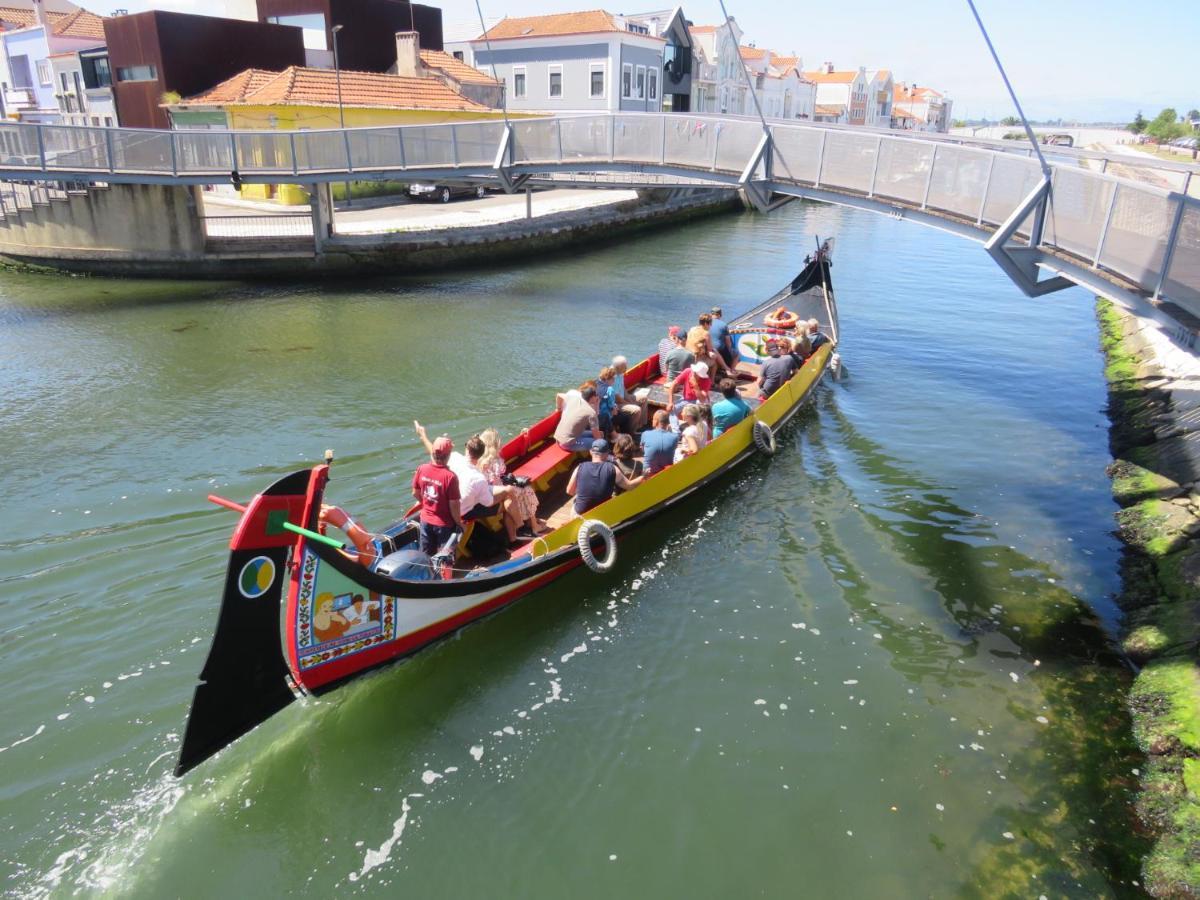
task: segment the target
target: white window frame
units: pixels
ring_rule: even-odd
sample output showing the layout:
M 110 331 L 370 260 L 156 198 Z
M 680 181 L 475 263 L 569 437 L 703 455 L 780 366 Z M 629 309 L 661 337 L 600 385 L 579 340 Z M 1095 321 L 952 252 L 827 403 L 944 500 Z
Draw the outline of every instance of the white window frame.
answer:
M 650 101 L 659 101 L 659 73 L 657 69 L 649 67 L 647 73 L 647 96 Z
M 528 89 L 528 78 L 525 66 L 514 66 L 512 70 L 513 82 L 513 99 L 523 99 L 527 97 Z M 523 76 L 522 90 L 519 94 L 517 91 L 517 83 L 516 79 L 518 74 Z
M 39 83 L 43 87 L 53 87 L 53 72 L 49 59 L 38 59 L 35 66 Z
M 643 65 L 637 65 L 635 71 L 634 86 L 634 99 L 644 101 L 646 97 L 646 67 Z M 640 88 L 639 85 L 639 78 L 640 80 Z
M 634 81 L 633 74 L 633 65 L 625 62 L 622 66 L 622 72 L 621 95 L 622 99 L 633 99 L 633 94 Z M 628 80 L 625 79 L 628 75 Z
M 562 100 L 565 95 L 565 79 L 563 75 L 563 68 L 562 64 L 550 64 L 547 68 L 547 96 L 549 100 Z M 560 91 L 556 97 L 551 91 L 551 76 L 556 73 L 560 75 Z
M 607 74 L 607 64 L 603 62 L 593 63 L 589 64 L 589 75 L 588 82 L 590 99 L 607 99 L 607 94 L 608 83 Z M 592 80 L 594 72 L 600 72 L 602 75 L 602 89 L 600 94 L 592 94 Z

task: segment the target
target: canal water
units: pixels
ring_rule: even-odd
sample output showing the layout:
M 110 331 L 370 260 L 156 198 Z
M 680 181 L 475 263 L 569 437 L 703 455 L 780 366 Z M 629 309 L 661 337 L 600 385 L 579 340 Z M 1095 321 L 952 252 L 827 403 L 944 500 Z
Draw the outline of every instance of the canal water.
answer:
M 1120 698 L 1127 673 L 1112 649 L 1118 557 L 1109 492 L 1105 392 L 1091 297 L 1077 289 L 1035 301 L 1020 296 L 978 246 L 903 222 L 846 210 L 795 203 L 769 216 L 735 215 L 521 266 L 361 283 L 261 287 L 0 274 L 0 456 L 5 462 L 0 568 L 0 883 L 7 895 L 242 896 L 253 894 L 522 897 L 941 896 L 1094 897 L 1136 895 L 1140 853 L 1130 802 L 1139 765 Z M 554 391 L 592 374 L 614 353 L 647 356 L 670 322 L 686 324 L 716 301 L 732 312 L 768 297 L 795 273 L 818 236 L 838 238 L 833 276 L 840 305 L 846 380 L 825 386 L 784 435 L 776 458 L 755 461 L 631 538 L 609 576 L 580 571 L 411 660 L 287 710 L 181 781 L 169 776 L 217 608 L 233 515 L 203 502 L 209 491 L 244 500 L 283 473 L 337 451 L 330 496 L 369 526 L 382 526 L 407 504 L 410 473 L 421 457 L 412 419 L 461 439 L 489 424 L 509 434 L 548 411 Z

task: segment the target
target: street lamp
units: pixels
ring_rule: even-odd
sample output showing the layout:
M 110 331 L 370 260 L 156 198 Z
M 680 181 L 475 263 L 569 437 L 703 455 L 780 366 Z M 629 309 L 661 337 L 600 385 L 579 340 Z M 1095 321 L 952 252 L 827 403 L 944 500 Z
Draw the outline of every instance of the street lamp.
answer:
M 338 34 L 343 28 L 344 24 L 338 24 L 333 26 L 331 30 L 333 42 L 333 54 L 340 128 L 344 131 L 345 127 L 344 111 L 341 86 L 338 47 Z M 346 204 L 351 206 L 351 185 L 349 179 L 345 182 L 346 194 Z M 347 149 L 350 144 L 346 143 Z

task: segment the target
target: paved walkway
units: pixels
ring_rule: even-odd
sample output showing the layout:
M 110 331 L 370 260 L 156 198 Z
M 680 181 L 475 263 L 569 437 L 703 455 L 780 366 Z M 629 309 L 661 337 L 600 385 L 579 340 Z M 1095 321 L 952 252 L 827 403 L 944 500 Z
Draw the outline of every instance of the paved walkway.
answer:
M 391 205 L 377 206 L 378 200 L 372 202 L 372 208 L 338 208 L 335 212 L 335 233 L 344 235 L 426 231 L 497 224 L 523 219 L 526 215 L 526 196 L 521 194 L 491 194 L 481 199 L 470 198 L 447 203 L 411 201 L 401 198 Z M 311 233 L 311 225 L 305 218 L 308 207 L 285 207 L 206 194 L 204 199 L 207 233 L 214 237 L 238 237 L 277 236 Z M 532 197 L 532 217 L 604 206 L 636 199 L 638 192 L 630 190 L 556 189 L 533 192 Z

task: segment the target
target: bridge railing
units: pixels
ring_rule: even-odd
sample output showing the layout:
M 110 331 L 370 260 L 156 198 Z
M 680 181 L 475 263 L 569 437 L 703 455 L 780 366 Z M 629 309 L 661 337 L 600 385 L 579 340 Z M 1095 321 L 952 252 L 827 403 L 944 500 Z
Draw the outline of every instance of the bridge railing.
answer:
M 604 169 L 670 172 L 727 186 L 750 182 L 867 199 L 883 206 L 915 209 L 987 233 L 1000 229 L 1043 181 L 1043 171 L 1026 146 L 973 145 L 915 135 L 776 122 L 770 125 L 770 150 L 764 154 L 764 131 L 758 120 L 685 114 L 621 113 L 487 121 L 323 131 L 169 131 L 0 123 L 0 170 L 29 176 L 31 181 L 121 174 L 128 179 L 227 178 L 236 171 L 244 178 L 302 182 L 342 176 L 379 177 L 417 171 L 424 177 L 479 177 L 505 170 Z M 1093 154 L 1051 157 L 1052 175 L 1040 247 L 1065 254 L 1086 265 L 1113 273 L 1151 294 L 1164 295 L 1200 313 L 1200 201 L 1187 196 L 1188 168 L 1174 165 L 1170 189 L 1105 175 Z M 1031 212 L 1015 231 L 1027 241 L 1035 232 Z

